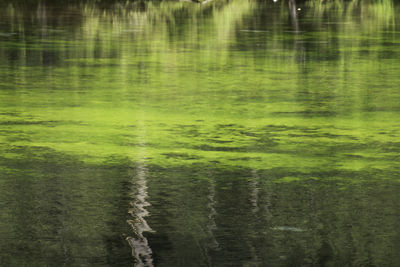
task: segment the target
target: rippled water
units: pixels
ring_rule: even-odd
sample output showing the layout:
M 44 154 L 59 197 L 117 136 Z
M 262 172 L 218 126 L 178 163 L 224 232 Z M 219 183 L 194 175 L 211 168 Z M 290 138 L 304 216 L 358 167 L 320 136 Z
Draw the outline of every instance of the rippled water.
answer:
M 57 4 L 2 0 L 0 7 L 0 266 L 398 266 L 400 262 L 400 212 L 397 206 L 400 199 L 400 36 L 399 5 L 390 1 L 290 1 L 216 0 L 201 4 L 186 2 L 163 2 L 69 3 Z

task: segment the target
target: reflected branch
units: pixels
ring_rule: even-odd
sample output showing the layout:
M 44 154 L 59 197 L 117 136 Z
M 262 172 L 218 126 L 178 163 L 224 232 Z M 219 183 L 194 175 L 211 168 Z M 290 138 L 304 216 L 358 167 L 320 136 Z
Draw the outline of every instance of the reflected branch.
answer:
M 288 4 L 289 6 L 289 11 L 292 23 L 292 25 L 295 31 L 299 31 L 299 26 L 298 22 L 297 13 L 296 0 L 289 0 Z
M 131 203 L 132 208 L 128 211 L 135 219 L 127 221 L 131 226 L 134 232 L 135 236 L 133 237 L 128 237 L 127 240 L 132 248 L 132 254 L 135 258 L 136 262 L 135 266 L 153 266 L 152 251 L 148 243 L 147 238 L 142 234 L 145 232 L 151 232 L 152 230 L 144 218 L 150 214 L 146 209 L 147 206 L 150 206 L 150 203 L 146 200 L 148 196 L 147 190 L 147 186 L 146 175 L 147 171 L 146 167 L 142 163 L 138 167 L 136 178 L 137 178 L 135 185 L 136 187 L 136 191 L 133 195 L 134 200 Z

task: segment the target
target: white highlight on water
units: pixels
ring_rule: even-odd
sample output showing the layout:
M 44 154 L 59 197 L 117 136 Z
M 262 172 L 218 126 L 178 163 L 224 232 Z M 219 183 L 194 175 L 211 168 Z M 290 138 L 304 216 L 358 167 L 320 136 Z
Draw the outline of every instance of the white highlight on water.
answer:
M 140 267 L 144 266 L 151 267 L 153 266 L 152 251 L 148 243 L 147 238 L 142 234 L 145 232 L 151 232 L 152 230 L 144 218 L 150 214 L 146 209 L 147 206 L 150 206 L 150 203 L 146 200 L 148 196 L 147 187 L 146 173 L 147 171 L 145 165 L 139 164 L 136 177 L 134 184 L 136 188 L 136 192 L 132 194 L 133 200 L 131 203 L 132 208 L 128 212 L 135 218 L 127 222 L 131 225 L 134 232 L 134 237 L 128 237 L 127 240 L 132 248 L 132 254 L 136 261 L 135 266 Z

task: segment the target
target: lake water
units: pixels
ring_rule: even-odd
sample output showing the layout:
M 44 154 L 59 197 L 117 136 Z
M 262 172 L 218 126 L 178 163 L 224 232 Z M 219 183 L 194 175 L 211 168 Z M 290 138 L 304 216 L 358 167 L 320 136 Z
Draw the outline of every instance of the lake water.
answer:
M 392 1 L 303 1 L 299 2 L 240 0 L 217 0 L 202 4 L 183 2 L 158 2 L 78 3 L 47 4 L 34 1 L 0 1 L 0 266 L 400 266 L 400 16 L 400 6 Z

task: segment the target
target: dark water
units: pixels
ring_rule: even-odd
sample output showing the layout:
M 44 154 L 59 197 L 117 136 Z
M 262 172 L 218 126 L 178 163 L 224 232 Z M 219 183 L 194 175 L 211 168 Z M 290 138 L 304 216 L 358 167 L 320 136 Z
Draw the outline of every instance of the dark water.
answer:
M 0 266 L 135 266 L 179 266 L 400 266 L 400 161 L 400 36 L 399 5 L 390 1 L 304 1 L 296 3 L 244 0 L 216 0 L 202 5 L 188 2 L 93 3 L 65 2 L 59 4 L 31 1 L 1 1 L 0 9 Z

